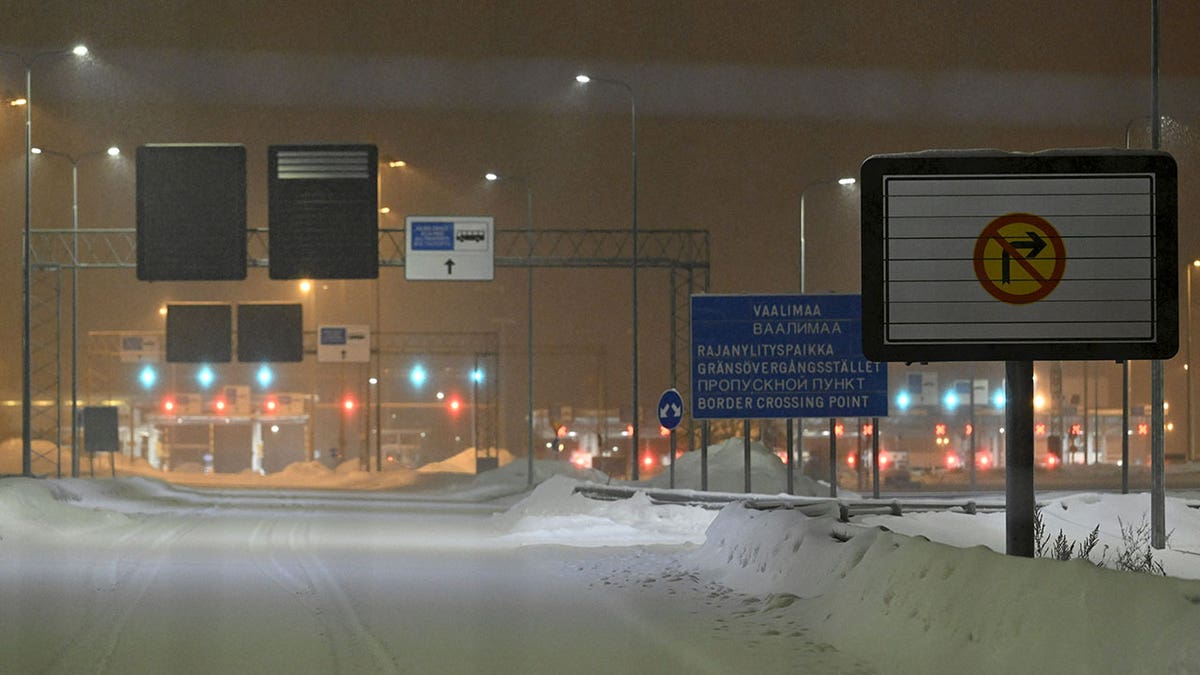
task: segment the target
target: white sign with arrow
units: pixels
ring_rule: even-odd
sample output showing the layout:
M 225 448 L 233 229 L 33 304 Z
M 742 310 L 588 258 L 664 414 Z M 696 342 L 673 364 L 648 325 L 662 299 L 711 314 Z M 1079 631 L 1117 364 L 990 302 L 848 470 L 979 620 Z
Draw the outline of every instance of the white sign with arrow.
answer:
M 407 280 L 489 281 L 494 278 L 494 219 L 489 216 L 407 216 L 406 221 L 406 242 L 405 275 Z
M 370 327 L 366 325 L 320 325 L 318 332 L 318 347 L 317 356 L 319 362 L 370 362 Z

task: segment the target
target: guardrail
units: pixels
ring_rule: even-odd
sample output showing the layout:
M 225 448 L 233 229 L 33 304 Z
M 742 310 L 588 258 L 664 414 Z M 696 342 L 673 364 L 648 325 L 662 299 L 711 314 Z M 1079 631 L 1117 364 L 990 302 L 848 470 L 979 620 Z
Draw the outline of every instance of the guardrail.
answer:
M 848 522 L 851 517 L 860 515 L 885 514 L 900 516 L 910 512 L 955 511 L 973 515 L 980 512 L 1004 511 L 1004 502 L 952 501 L 924 501 L 822 498 L 779 495 L 755 495 L 685 490 L 669 490 L 584 483 L 575 487 L 574 492 L 589 498 L 608 501 L 630 498 L 641 492 L 653 503 L 695 506 L 708 509 L 719 509 L 731 503 L 738 502 L 749 508 L 760 510 L 795 509 L 810 515 L 825 514 L 832 507 L 837 507 L 840 521 Z

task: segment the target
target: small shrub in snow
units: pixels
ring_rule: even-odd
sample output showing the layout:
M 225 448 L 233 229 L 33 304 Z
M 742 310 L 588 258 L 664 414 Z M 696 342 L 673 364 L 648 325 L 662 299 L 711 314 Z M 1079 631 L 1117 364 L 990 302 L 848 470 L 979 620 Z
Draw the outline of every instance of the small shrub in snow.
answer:
M 1035 556 L 1065 561 L 1075 559 L 1085 560 L 1100 567 L 1109 567 L 1108 560 L 1109 547 L 1104 545 L 1098 560 L 1093 560 L 1092 554 L 1099 542 L 1099 525 L 1095 526 L 1086 538 L 1080 542 L 1070 541 L 1061 529 L 1052 541 L 1043 521 L 1041 507 L 1035 509 L 1034 526 Z M 1150 528 L 1144 516 L 1139 526 L 1125 525 L 1118 516 L 1122 539 L 1122 544 L 1110 566 L 1115 570 L 1147 573 L 1165 576 L 1166 572 L 1162 563 L 1153 559 L 1153 549 L 1150 544 Z

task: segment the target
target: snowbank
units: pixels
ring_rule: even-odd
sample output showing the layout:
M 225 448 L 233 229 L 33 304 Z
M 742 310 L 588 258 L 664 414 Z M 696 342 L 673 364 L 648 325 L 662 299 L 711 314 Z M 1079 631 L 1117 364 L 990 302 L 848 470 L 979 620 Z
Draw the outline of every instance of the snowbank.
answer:
M 75 504 L 80 501 L 80 496 L 60 484 L 29 478 L 15 477 L 0 479 L 0 541 L 14 534 L 71 534 L 87 530 L 124 525 L 130 522 L 127 516 L 111 511 L 83 507 Z
M 733 437 L 719 444 L 708 446 L 708 487 L 710 491 L 740 493 L 744 490 L 744 471 L 745 461 L 744 442 L 742 438 Z M 787 491 L 786 464 L 760 441 L 751 441 L 751 490 L 760 494 L 779 494 Z M 701 452 L 687 452 L 677 459 L 675 470 L 675 488 L 699 490 L 701 486 Z M 829 484 L 816 481 L 806 476 L 796 474 L 793 478 L 795 495 L 804 496 L 824 497 L 829 495 Z M 669 470 L 665 470 L 645 483 L 654 488 L 668 488 L 670 484 Z
M 573 492 L 580 481 L 559 474 L 544 481 L 528 496 L 505 512 L 494 517 L 497 527 L 508 533 L 506 539 L 521 544 L 551 544 L 587 547 L 602 546 L 624 546 L 640 544 L 698 544 L 703 543 L 706 529 L 717 513 L 687 506 L 654 506 L 642 492 L 632 498 L 608 502 L 589 499 Z
M 1087 563 L 1011 558 L 982 547 L 960 549 L 875 528 L 869 529 L 838 523 L 834 514 L 811 518 L 793 510 L 753 511 L 734 504 L 723 510 L 707 531 L 707 540 L 691 559 L 723 583 L 752 597 L 762 612 L 794 611 L 817 637 L 842 650 L 884 665 L 890 672 L 1195 672 L 1200 665 L 1200 644 L 1194 638 L 1200 627 L 1200 582 L 1100 569 Z M 897 649 L 896 645 L 920 645 L 919 649 Z
M 443 473 L 476 474 L 476 450 L 471 447 L 449 458 L 421 466 L 417 471 L 422 474 L 433 473 Z M 504 466 L 515 460 L 513 454 L 504 449 L 497 451 L 493 450 L 494 455 L 498 457 L 499 465 Z

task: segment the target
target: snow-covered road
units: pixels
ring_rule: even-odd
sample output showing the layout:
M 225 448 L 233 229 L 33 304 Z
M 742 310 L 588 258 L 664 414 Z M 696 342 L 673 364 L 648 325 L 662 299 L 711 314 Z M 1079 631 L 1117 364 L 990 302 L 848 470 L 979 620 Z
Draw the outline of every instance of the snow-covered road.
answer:
M 560 672 L 865 672 L 870 670 L 827 645 L 808 640 L 802 627 L 791 630 L 765 607 L 677 564 L 681 545 L 597 547 L 529 545 L 547 533 L 521 530 L 490 514 L 501 506 L 420 502 L 376 494 L 326 496 L 310 493 L 197 492 L 164 488 L 148 483 L 63 481 L 53 504 L 39 501 L 44 484 L 28 487 L 29 513 L 46 513 L 42 531 L 0 532 L 21 546 L 0 546 L 0 672 L 515 673 Z M 615 540 L 610 522 L 607 532 L 575 533 Z M 55 508 L 81 512 L 67 518 Z

